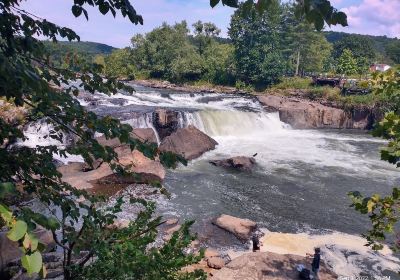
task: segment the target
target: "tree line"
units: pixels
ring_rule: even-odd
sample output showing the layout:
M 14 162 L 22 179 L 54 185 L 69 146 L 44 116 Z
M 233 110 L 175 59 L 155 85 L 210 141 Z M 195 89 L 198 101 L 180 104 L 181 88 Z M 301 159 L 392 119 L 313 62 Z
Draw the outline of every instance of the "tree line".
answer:
M 278 1 L 272 1 L 269 7 L 270 12 L 261 14 L 254 7 L 249 11 L 242 3 L 232 16 L 228 33 L 229 39 L 219 37 L 221 30 L 213 23 L 199 21 L 190 26 L 184 21 L 172 25 L 165 23 L 145 35 L 139 34 L 132 38 L 130 47 L 113 50 L 111 54 L 102 54 L 88 57 L 103 66 L 104 75 L 127 79 L 142 78 L 150 78 L 163 79 L 178 83 L 201 81 L 209 83 L 242 87 L 250 86 L 257 89 L 279 82 L 283 76 L 327 73 L 334 75 L 358 76 L 368 74 L 370 64 L 383 61 L 400 64 L 400 40 L 391 40 L 384 46 L 385 52 L 377 50 L 376 43 L 368 36 L 317 31 L 313 25 L 304 20 L 299 20 L 295 14 L 295 6 L 288 4 L 282 4 Z M 86 55 L 75 55 L 75 60 L 86 60 Z M 67 59 L 69 64 L 74 63 L 70 55 Z

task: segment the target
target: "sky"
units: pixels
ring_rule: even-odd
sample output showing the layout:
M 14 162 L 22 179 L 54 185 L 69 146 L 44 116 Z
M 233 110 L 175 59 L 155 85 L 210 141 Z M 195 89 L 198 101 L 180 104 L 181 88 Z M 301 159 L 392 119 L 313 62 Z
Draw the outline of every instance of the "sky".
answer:
M 143 16 L 145 25 L 133 25 L 128 19 L 118 15 L 115 19 L 110 13 L 104 16 L 88 5 L 89 22 L 83 16 L 75 18 L 70 11 L 74 0 L 23 0 L 21 7 L 32 13 L 60 25 L 71 28 L 79 34 L 82 41 L 91 41 L 103 43 L 116 47 L 125 47 L 130 45 L 130 38 L 137 33 L 145 33 L 165 22 L 172 24 L 185 19 L 189 25 L 198 20 L 215 23 L 222 31 L 221 35 L 226 37 L 230 18 L 235 9 L 220 5 L 214 8 L 209 7 L 209 0 L 130 0 L 137 12 Z M 349 26 L 326 28 L 326 30 L 331 30 L 362 34 L 381 35 L 400 38 L 400 0 L 331 0 L 332 5 L 347 14 Z

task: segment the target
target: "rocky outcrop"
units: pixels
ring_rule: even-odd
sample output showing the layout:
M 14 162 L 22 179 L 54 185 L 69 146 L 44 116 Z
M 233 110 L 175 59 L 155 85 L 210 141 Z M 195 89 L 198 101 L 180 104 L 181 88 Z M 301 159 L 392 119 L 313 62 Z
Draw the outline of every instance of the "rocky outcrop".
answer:
M 284 255 L 267 252 L 258 252 L 256 253 L 248 253 L 240 256 L 234 259 L 220 270 L 214 273 L 212 280 L 224 280 L 228 279 L 233 280 L 244 280 L 257 279 L 262 280 L 266 279 L 271 280 L 284 280 L 299 279 L 299 273 L 296 269 L 297 264 L 302 264 L 306 265 L 310 263 L 311 260 L 297 255 Z M 337 279 L 338 276 L 333 273 L 322 262 L 321 264 L 319 274 L 319 279 L 328 280 L 332 280 Z
M 161 140 L 170 135 L 177 130 L 179 125 L 178 118 L 178 112 L 168 110 L 164 109 L 156 109 L 153 113 L 153 125 L 157 131 L 159 136 Z
M 92 189 L 95 185 L 120 184 L 145 183 L 152 183 L 156 181 L 162 181 L 165 176 L 165 169 L 158 160 L 152 160 L 144 156 L 141 152 L 136 150 L 130 152 L 130 148 L 125 146 L 114 148 L 118 155 L 120 163 L 126 166 L 130 165 L 130 171 L 134 173 L 133 175 L 121 176 L 114 173 L 107 163 L 103 163 L 96 169 L 87 172 L 83 172 L 85 165 L 84 163 L 71 163 L 67 165 L 58 167 L 58 170 L 63 176 L 62 180 L 79 189 Z
M 213 150 L 218 143 L 216 141 L 193 126 L 189 126 L 185 128 L 180 128 L 162 141 L 159 147 L 160 151 L 169 151 L 182 156 L 187 160 L 191 160 L 196 158 L 200 156 L 204 153 L 208 151 Z
M 7 232 L 0 232 L 0 271 L 10 262 L 22 256 L 22 253 L 17 242 L 11 241 L 7 236 Z M 41 227 L 37 227 L 33 232 L 40 242 L 46 246 L 46 252 L 55 249 L 55 243 L 52 236 L 51 232 Z
M 142 142 L 153 143 L 157 143 L 157 138 L 155 133 L 153 129 L 149 128 L 134 128 L 130 134 L 131 137 L 135 139 L 139 140 Z M 104 146 L 109 146 L 113 148 L 115 148 L 123 145 L 119 140 L 118 138 L 114 138 L 108 139 L 107 140 L 105 136 L 101 136 L 95 139 L 100 143 L 98 144 L 100 144 Z
M 254 166 L 256 162 L 254 157 L 237 156 L 231 158 L 220 160 L 212 160 L 208 162 L 214 165 L 227 168 L 232 168 L 245 171 L 251 171 L 252 167 Z
M 251 236 L 252 232 L 256 229 L 257 225 L 256 222 L 252 221 L 248 219 L 243 219 L 223 214 L 212 222 L 215 225 L 233 234 L 239 239 L 244 240 L 248 240 Z
M 239 94 L 246 94 L 247 92 L 238 89 L 234 87 L 222 86 L 205 86 L 183 85 L 179 85 L 172 83 L 168 81 L 156 80 L 135 80 L 134 83 L 143 86 L 154 88 L 171 90 L 183 92 L 188 93 L 188 92 L 193 93 L 216 93 Z
M 372 110 L 368 108 L 355 108 L 349 111 L 334 107 L 327 106 L 319 103 L 297 98 L 270 95 L 258 96 L 258 99 L 265 108 L 270 111 L 278 111 L 281 121 L 288 123 L 294 128 L 302 129 L 323 128 L 331 128 L 338 129 L 342 128 L 351 129 L 370 129 L 374 123 L 375 116 Z

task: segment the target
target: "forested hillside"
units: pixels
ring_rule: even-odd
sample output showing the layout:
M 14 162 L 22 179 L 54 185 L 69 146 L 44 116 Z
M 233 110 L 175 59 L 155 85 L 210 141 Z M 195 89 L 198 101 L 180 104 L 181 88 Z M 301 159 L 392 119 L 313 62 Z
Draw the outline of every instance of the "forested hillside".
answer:
M 400 63 L 394 59 L 393 60 L 394 55 L 392 53 L 392 49 L 396 47 L 398 53 L 400 50 L 400 39 L 396 38 L 390 38 L 386 36 L 360 35 L 362 34 L 350 34 L 343 32 L 327 31 L 323 33 L 330 44 L 334 44 L 341 40 L 345 37 L 358 37 L 372 42 L 375 50 L 378 54 L 381 61 L 378 62 L 393 63 L 395 62 Z
M 105 44 L 93 42 L 75 42 L 61 41 L 56 44 L 50 41 L 44 41 L 44 44 L 49 54 L 50 60 L 57 66 L 61 66 L 66 63 L 69 63 L 69 57 L 75 57 L 75 59 L 84 59 L 89 62 L 93 62 L 92 61 L 96 55 L 107 55 L 111 54 L 113 50 L 116 50 L 116 48 Z

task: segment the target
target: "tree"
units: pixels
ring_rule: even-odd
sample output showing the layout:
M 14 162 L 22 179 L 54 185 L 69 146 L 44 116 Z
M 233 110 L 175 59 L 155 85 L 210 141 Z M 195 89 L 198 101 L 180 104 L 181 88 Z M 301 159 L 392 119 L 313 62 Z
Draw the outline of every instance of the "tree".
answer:
M 200 55 L 203 55 L 204 49 L 211 44 L 211 43 L 216 36 L 218 36 L 221 31 L 215 24 L 209 22 L 207 23 L 202 23 L 201 21 L 197 21 L 192 25 L 194 29 L 194 44 L 197 48 Z
M 357 62 L 353 55 L 351 51 L 347 49 L 345 49 L 342 54 L 339 58 L 337 64 L 337 73 L 348 75 L 353 75 L 357 73 L 358 71 Z
M 400 64 L 400 40 L 397 40 L 390 43 L 386 46 L 385 51 L 386 53 L 393 62 L 397 64 Z
M 43 248 L 33 233 L 33 229 L 39 225 L 52 232 L 55 241 L 64 253 L 64 279 L 91 278 L 91 267 L 102 267 L 109 261 L 99 256 L 108 249 L 110 256 L 122 247 L 124 256 L 120 263 L 121 271 L 111 278 L 122 279 L 144 277 L 152 272 L 154 264 L 147 260 L 158 255 L 160 260 L 158 270 L 166 273 L 165 278 L 176 278 L 177 274 L 184 279 L 199 279 L 203 277 L 201 272 L 179 274 L 181 268 L 198 260 L 197 256 L 183 254 L 183 250 L 194 238 L 188 231 L 189 224 L 185 224 L 170 242 L 161 248 L 148 251 L 149 245 L 154 239 L 161 218 L 153 218 L 154 205 L 142 200 L 132 199 L 130 203 L 140 203 L 144 210 L 128 228 L 110 232 L 107 228 L 114 222 L 115 214 L 121 211 L 122 198 L 114 205 L 104 209 L 98 206 L 102 198 L 90 195 L 86 191 L 77 189 L 64 182 L 53 161 L 53 153 L 63 157 L 68 154 L 81 155 L 90 166 L 95 159 L 101 159 L 117 173 L 133 176 L 126 167 L 120 164 L 116 153 L 109 147 L 100 145 L 94 137 L 95 132 L 103 133 L 106 138 L 118 138 L 120 142 L 140 151 L 146 156 L 152 158 L 158 156 L 163 164 L 173 167 L 178 160 L 185 163 L 181 157 L 168 153 L 160 153 L 154 145 L 130 138 L 131 127 L 107 116 L 103 118 L 85 110 L 75 98 L 81 88 L 90 93 L 97 91 L 107 94 L 116 93 L 120 88 L 130 93 L 134 90 L 113 78 L 104 79 L 99 74 L 101 66 L 76 60 L 73 70 L 68 64 L 65 68 L 58 68 L 49 63 L 43 42 L 39 41 L 36 36 L 46 37 L 56 42 L 58 37 L 79 41 L 79 37 L 73 30 L 58 26 L 46 20 L 35 16 L 19 7 L 20 0 L 2 0 L 0 4 L 0 63 L 0 96 L 17 107 L 24 107 L 27 112 L 25 119 L 30 120 L 42 119 L 54 127 L 49 132 L 48 138 L 61 139 L 63 134 L 73 134 L 76 138 L 76 144 L 65 149 L 52 145 L 39 146 L 32 148 L 14 144 L 25 137 L 21 125 L 0 119 L 0 216 L 2 221 L 9 229 L 8 238 L 19 243 L 23 253 L 22 264 L 29 274 L 41 272 L 44 277 L 46 272 L 40 252 Z M 102 14 L 119 12 L 133 23 L 139 24 L 143 21 L 128 1 L 83 1 L 75 1 L 71 12 L 76 16 L 84 15 L 88 19 L 88 13 L 82 6 L 87 3 L 97 7 Z M 20 204 L 10 208 L 8 196 L 16 196 L 20 191 L 29 193 L 50 209 L 59 209 L 58 213 L 51 212 L 46 216 Z M 123 270 L 130 265 L 136 265 L 148 273 L 138 270 Z M 73 258 L 82 250 L 87 250 L 86 255 L 79 259 Z M 80 203 L 76 198 L 82 196 L 86 199 Z M 91 264 L 85 267 L 91 258 Z M 103 278 L 100 274 L 96 278 Z M 172 251 L 171 246 L 176 246 Z
M 313 26 L 304 20 L 297 20 L 294 14 L 294 6 L 284 6 L 284 10 L 282 23 L 284 31 L 285 32 L 282 46 L 285 48 L 285 53 L 289 63 L 288 67 L 293 70 L 296 76 L 301 72 L 321 72 L 326 62 L 330 56 L 332 48 L 331 44 L 326 39 L 322 33 L 316 31 Z
M 133 64 L 135 64 L 139 71 L 144 71 L 149 73 L 150 77 L 168 79 L 177 82 L 181 82 L 190 79 L 197 79 L 201 76 L 203 69 L 200 56 L 196 51 L 193 45 L 190 44 L 188 37 L 189 31 L 185 20 L 172 26 L 165 23 L 161 26 L 155 29 L 143 36 L 139 35 L 132 38 L 132 48 Z
M 346 49 L 351 51 L 354 58 L 355 58 L 357 65 L 357 73 L 362 74 L 367 72 L 369 68 L 370 64 L 374 62 L 377 56 L 375 51 L 374 44 L 372 40 L 364 36 L 356 35 L 346 35 L 340 40 L 334 43 L 333 57 L 337 60 L 341 57 Z
M 251 84 L 259 88 L 261 88 L 277 82 L 284 72 L 285 68 L 282 51 L 280 49 L 280 21 L 281 9 L 279 1 L 273 0 L 268 8 L 268 13 L 258 13 L 255 8 L 246 13 L 246 4 L 241 4 L 232 17 L 229 29 L 229 35 L 232 41 L 234 48 L 237 73 L 237 78 L 247 84 Z
M 104 58 L 104 73 L 108 76 L 122 78 L 134 79 L 135 74 L 136 70 L 132 62 L 132 57 L 131 50 L 128 48 L 121 49 L 115 50 L 108 56 Z

